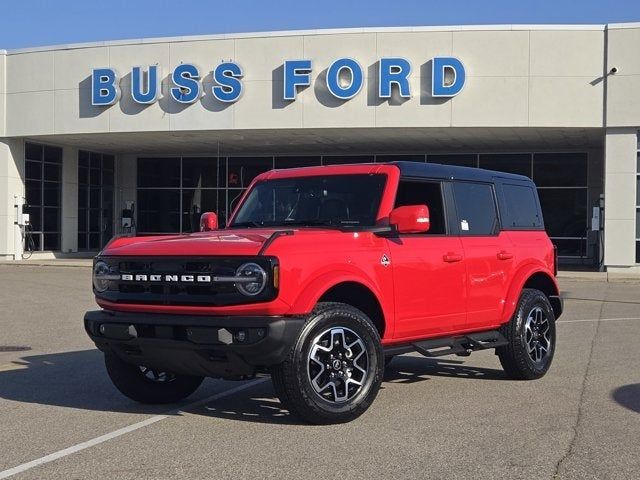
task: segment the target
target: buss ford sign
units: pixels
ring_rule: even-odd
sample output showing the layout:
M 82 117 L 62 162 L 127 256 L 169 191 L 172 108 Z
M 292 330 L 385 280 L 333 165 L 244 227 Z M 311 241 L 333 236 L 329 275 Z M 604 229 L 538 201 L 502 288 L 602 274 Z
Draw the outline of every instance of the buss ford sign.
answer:
M 356 96 L 362 89 L 365 79 L 363 68 L 357 61 L 351 58 L 338 58 L 326 70 L 326 88 L 330 95 L 339 100 L 346 101 Z M 378 60 L 378 96 L 382 99 L 391 98 L 394 88 L 400 97 L 409 98 L 412 94 L 409 79 L 412 73 L 412 67 L 407 59 L 399 57 L 388 57 Z M 431 96 L 436 97 L 455 97 L 465 85 L 466 74 L 464 66 L 461 61 L 453 57 L 434 57 L 431 61 Z M 238 63 L 230 61 L 221 63 L 211 71 L 213 83 L 210 87 L 210 92 L 219 102 L 230 103 L 238 101 L 241 97 L 243 89 L 243 70 Z M 169 95 L 177 102 L 184 104 L 195 103 L 203 94 L 202 72 L 194 64 L 183 63 L 174 68 L 170 75 L 173 86 L 169 90 Z M 152 104 L 161 97 L 161 73 L 158 65 L 152 65 L 145 68 L 137 66 L 131 69 L 131 96 L 134 102 L 141 104 Z M 300 88 L 311 85 L 312 61 L 307 59 L 285 60 L 282 67 L 283 77 L 282 100 L 295 101 Z M 96 106 L 106 106 L 115 104 L 120 98 L 120 78 L 113 68 L 95 68 L 92 72 L 92 104 Z

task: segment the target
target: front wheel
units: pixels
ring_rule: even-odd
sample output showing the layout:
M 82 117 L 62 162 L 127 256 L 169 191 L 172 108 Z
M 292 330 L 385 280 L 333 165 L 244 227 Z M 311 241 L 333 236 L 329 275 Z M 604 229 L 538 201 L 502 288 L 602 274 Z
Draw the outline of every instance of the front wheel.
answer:
M 284 406 L 294 415 L 310 423 L 321 424 L 341 423 L 351 421 L 364 413 L 374 400 L 379 390 L 384 370 L 384 357 L 378 332 L 366 315 L 356 308 L 340 303 L 321 303 L 310 315 L 295 344 L 285 361 L 272 369 L 272 376 L 275 390 Z
M 138 366 L 126 363 L 113 354 L 105 354 L 105 363 L 109 376 L 118 390 L 132 400 L 147 404 L 163 404 L 177 402 L 192 394 L 202 383 L 203 377 L 180 375 L 148 368 L 144 366 Z
M 515 312 L 510 322 L 503 326 L 501 330 L 508 342 L 506 346 L 497 348 L 496 352 L 503 367 L 508 376 L 514 379 L 525 380 L 537 379 L 545 375 L 550 367 L 554 356 L 556 339 L 555 316 L 551 304 L 544 293 L 535 289 L 524 289 L 521 295 Z

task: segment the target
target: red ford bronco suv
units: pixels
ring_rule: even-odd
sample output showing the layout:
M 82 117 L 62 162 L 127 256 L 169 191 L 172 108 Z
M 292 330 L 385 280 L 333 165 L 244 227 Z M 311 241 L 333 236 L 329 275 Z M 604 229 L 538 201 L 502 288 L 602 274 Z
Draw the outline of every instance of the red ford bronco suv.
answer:
M 102 310 L 87 312 L 84 321 L 87 333 L 105 355 L 107 371 L 116 387 L 126 396 L 144 403 L 176 402 L 194 392 L 205 377 L 244 379 L 270 372 L 277 397 L 292 414 L 311 423 L 337 423 L 355 419 L 369 407 L 378 393 L 386 363 L 394 356 L 414 351 L 430 357 L 448 354 L 467 355 L 476 350 L 493 348 L 509 378 L 538 379 L 548 371 L 555 351 L 555 321 L 563 310 L 555 275 L 557 255 L 545 231 L 535 184 L 527 177 L 477 169 L 408 162 L 395 163 L 330 166 L 271 171 L 258 176 L 248 188 L 225 228 L 218 230 L 215 213 L 203 214 L 201 232 L 183 235 L 116 238 L 95 258 L 93 276 L 95 298 Z

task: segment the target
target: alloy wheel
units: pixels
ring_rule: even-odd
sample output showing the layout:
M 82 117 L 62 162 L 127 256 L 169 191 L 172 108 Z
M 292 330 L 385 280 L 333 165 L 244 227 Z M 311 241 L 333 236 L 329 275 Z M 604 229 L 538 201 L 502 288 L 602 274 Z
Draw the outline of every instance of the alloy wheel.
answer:
M 159 383 L 165 383 L 173 381 L 175 379 L 175 375 L 171 373 L 167 372 L 154 370 L 144 366 L 139 366 L 140 371 L 148 380 Z
M 309 351 L 307 364 L 308 378 L 316 394 L 325 400 L 334 403 L 343 403 L 353 398 L 362 388 L 368 376 L 369 356 L 365 344 L 358 334 L 348 328 L 340 327 L 332 327 L 324 331 L 313 340 Z
M 524 335 L 524 339 L 527 346 L 527 352 L 530 358 L 534 363 L 539 364 L 547 357 L 551 349 L 550 326 L 549 320 L 541 307 L 535 306 L 529 313 L 525 322 Z

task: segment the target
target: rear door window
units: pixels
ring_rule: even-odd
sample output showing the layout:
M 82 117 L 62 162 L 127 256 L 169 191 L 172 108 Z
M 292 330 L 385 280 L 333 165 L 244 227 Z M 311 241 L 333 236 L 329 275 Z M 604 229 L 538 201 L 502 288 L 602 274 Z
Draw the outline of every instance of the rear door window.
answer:
M 453 190 L 456 207 L 459 231 L 461 235 L 481 236 L 496 235 L 499 225 L 494 193 L 492 185 L 488 184 L 476 183 L 453 182 Z

